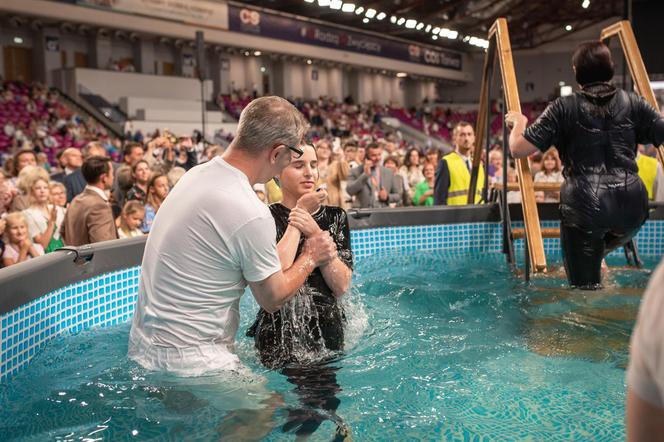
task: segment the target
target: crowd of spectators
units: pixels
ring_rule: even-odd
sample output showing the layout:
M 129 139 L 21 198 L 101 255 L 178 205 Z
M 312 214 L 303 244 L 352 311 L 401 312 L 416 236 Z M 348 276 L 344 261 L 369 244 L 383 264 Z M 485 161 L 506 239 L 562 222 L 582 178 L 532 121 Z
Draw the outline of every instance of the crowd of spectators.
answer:
M 187 170 L 222 153 L 233 135 L 222 133 L 223 143 L 207 144 L 199 132 L 183 138 L 164 131 L 147 134 L 127 132 L 124 142 L 110 136 L 96 121 L 81 116 L 61 101 L 57 93 L 40 86 L 5 82 L 1 91 L 0 122 L 4 129 L 0 137 L 2 172 L 0 178 L 0 248 L 3 266 L 15 264 L 52 251 L 64 245 L 79 245 L 112 239 L 138 236 L 149 233 L 154 218 L 169 191 Z M 437 171 L 445 152 L 433 147 L 425 147 L 405 141 L 398 131 L 386 130 L 381 122 L 384 115 L 395 116 L 395 110 L 387 106 L 368 104 L 357 105 L 349 98 L 341 102 L 321 97 L 317 100 L 292 100 L 310 122 L 309 138 L 317 149 L 320 185 L 327 188 L 328 204 L 346 208 L 429 206 L 435 204 L 434 188 Z M 462 118 L 475 119 L 477 115 L 430 109 L 426 104 L 420 109 L 404 111 L 403 115 L 414 115 L 412 120 L 435 121 L 437 133 L 455 145 L 452 123 L 458 124 Z M 533 156 L 530 162 L 535 182 L 557 183 L 563 180 L 561 163 L 556 150 Z M 497 143 L 489 154 L 488 179 L 491 184 L 502 183 L 503 153 Z M 256 194 L 267 203 L 280 202 L 281 192 L 275 181 L 255 187 Z M 226 110 L 239 114 L 254 96 L 242 94 L 220 98 Z M 537 200 L 543 202 L 558 202 L 559 192 L 536 192 Z M 516 182 L 518 176 L 510 159 L 507 182 Z M 520 192 L 509 192 L 508 199 L 512 202 L 519 202 Z M 535 117 L 539 107 L 527 106 L 530 117 Z

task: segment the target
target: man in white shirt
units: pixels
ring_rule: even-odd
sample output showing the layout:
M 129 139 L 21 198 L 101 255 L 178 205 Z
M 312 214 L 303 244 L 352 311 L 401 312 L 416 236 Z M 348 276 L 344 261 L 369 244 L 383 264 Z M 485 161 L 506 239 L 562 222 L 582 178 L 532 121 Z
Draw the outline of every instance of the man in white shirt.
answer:
M 196 376 L 224 370 L 238 370 L 242 367 L 233 347 L 239 323 L 239 303 L 247 283 L 259 305 L 270 313 L 276 311 L 294 294 L 313 270 L 336 256 L 336 248 L 327 231 L 308 239 L 301 255 L 289 269 L 282 271 L 276 247 L 276 228 L 269 209 L 258 198 L 253 190 L 253 184 L 264 183 L 276 175 L 298 155 L 308 124 L 296 108 L 280 97 L 264 97 L 252 101 L 241 114 L 236 137 L 224 154 L 194 168 L 184 175 L 159 209 L 145 248 L 138 298 L 131 330 L 128 355 L 145 368 L 165 371 L 184 376 Z
M 664 320 L 664 260 L 657 269 L 653 274 L 642 299 L 636 324 L 632 334 L 630 350 L 630 361 L 627 373 L 627 383 L 628 387 L 626 411 L 627 433 L 627 440 L 631 442 L 642 441 L 664 441 Z

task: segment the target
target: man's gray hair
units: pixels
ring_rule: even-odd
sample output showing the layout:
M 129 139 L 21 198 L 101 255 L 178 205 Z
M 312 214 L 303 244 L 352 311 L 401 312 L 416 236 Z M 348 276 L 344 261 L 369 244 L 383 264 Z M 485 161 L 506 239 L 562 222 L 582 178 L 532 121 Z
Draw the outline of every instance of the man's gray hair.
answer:
M 283 98 L 275 96 L 268 96 L 254 99 L 241 113 L 236 136 L 233 142 L 234 147 L 256 154 L 280 144 L 288 146 L 297 146 L 301 144 L 309 127 L 308 123 L 304 117 L 293 105 Z

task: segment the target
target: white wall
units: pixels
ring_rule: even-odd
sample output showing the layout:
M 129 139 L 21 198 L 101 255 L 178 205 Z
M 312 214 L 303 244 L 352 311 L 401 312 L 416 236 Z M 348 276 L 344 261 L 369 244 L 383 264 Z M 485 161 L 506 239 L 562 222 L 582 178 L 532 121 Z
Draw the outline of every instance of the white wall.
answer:
M 63 87 L 68 84 L 80 85 L 102 96 L 111 103 L 118 103 L 121 97 L 144 97 L 161 98 L 166 96 L 171 99 L 192 100 L 200 99 L 200 83 L 197 79 L 121 72 L 87 69 L 69 69 L 63 72 L 66 78 Z M 211 80 L 207 80 L 205 88 L 207 100 L 211 100 L 213 88 Z M 76 94 L 77 91 L 67 90 L 71 94 Z

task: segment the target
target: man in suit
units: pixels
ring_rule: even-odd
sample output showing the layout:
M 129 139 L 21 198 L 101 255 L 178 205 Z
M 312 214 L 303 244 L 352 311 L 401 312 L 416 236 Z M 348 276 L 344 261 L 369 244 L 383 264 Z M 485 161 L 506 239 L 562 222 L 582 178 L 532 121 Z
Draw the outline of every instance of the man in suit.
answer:
M 85 160 L 80 170 L 87 184 L 83 191 L 73 199 L 63 221 L 62 234 L 65 244 L 72 246 L 78 246 L 117 238 L 117 231 L 107 193 L 112 188 L 114 175 L 110 158 L 102 156 L 93 156 Z
M 62 172 L 59 172 L 51 175 L 51 180 L 65 184 L 65 178 L 78 170 L 82 166 L 83 158 L 81 151 L 77 148 L 71 147 L 64 150 L 59 161 L 63 168 Z
M 382 147 L 378 144 L 372 143 L 367 148 L 367 152 L 364 163 L 352 169 L 349 174 L 346 191 L 349 195 L 354 196 L 353 207 L 368 208 L 386 207 L 392 204 L 399 204 L 402 200 L 403 188 L 399 185 L 398 181 L 391 170 L 381 165 L 382 153 Z
M 67 202 L 71 202 L 75 196 L 81 193 L 87 184 L 82 172 L 81 167 L 64 178 L 64 182 L 67 192 Z M 107 157 L 106 149 L 96 141 L 89 142 L 83 150 L 83 158 L 87 159 L 93 156 L 98 156 Z

